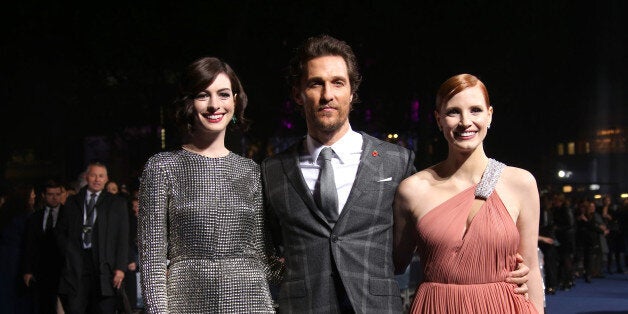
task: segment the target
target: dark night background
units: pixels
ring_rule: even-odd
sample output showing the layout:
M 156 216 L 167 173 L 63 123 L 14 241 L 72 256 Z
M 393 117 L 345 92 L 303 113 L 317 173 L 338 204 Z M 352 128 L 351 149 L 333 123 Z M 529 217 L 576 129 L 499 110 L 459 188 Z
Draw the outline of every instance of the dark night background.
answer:
M 148 156 L 159 150 L 158 126 L 170 127 L 169 106 L 175 94 L 177 72 L 199 56 L 212 55 L 226 60 L 238 73 L 249 96 L 248 116 L 255 122 L 246 138 L 264 143 L 271 137 L 287 138 L 304 133 L 304 124 L 290 104 L 283 73 L 294 48 L 308 36 L 326 33 L 347 41 L 355 50 L 364 80 L 359 92 L 362 102 L 356 105 L 351 121 L 354 129 L 376 134 L 398 132 L 416 138 L 417 166 L 422 168 L 440 159 L 444 147 L 431 118 L 435 92 L 442 81 L 463 71 L 477 75 L 487 85 L 495 111 L 492 127 L 484 147 L 490 156 L 530 170 L 542 181 L 547 171 L 543 166 L 552 155 L 557 142 L 575 140 L 599 129 L 626 126 L 627 78 L 628 8 L 627 1 L 519 1 L 470 1 L 224 1 L 121 4 L 97 3 L 74 6 L 48 3 L 16 2 L 3 9 L 3 24 L 0 123 L 0 168 L 10 180 L 55 176 L 72 181 L 86 163 L 86 138 L 105 137 L 110 145 L 110 159 L 119 166 L 113 177 L 133 176 Z M 412 102 L 419 102 L 418 119 L 410 111 Z M 290 130 L 281 126 L 286 120 L 297 124 Z M 437 149 L 433 156 L 424 154 L 431 144 Z M 168 149 L 177 141 L 168 139 Z

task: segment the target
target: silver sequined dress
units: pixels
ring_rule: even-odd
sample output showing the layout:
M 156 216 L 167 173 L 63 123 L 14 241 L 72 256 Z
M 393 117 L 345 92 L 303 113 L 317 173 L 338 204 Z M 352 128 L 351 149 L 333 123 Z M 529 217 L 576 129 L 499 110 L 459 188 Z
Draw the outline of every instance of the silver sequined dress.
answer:
M 159 153 L 150 158 L 146 164 L 141 179 L 138 233 L 142 290 L 147 313 L 274 313 L 267 280 L 277 281 L 280 274 L 280 264 L 277 260 L 264 227 L 262 192 L 259 166 L 251 160 L 232 153 L 224 157 L 210 158 L 181 149 L 176 151 Z

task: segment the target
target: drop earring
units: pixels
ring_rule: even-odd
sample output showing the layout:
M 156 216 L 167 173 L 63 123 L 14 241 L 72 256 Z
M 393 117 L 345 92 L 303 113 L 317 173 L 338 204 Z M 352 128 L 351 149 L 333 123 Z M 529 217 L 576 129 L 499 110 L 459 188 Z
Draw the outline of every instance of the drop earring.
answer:
M 234 115 L 231 120 L 232 124 L 235 125 L 237 121 L 237 119 Z

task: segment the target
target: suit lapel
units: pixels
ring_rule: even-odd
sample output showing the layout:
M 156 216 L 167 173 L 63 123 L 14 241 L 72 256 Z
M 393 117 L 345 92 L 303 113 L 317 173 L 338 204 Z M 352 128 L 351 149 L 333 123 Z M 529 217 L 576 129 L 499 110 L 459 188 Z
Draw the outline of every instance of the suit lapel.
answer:
M 80 234 L 82 231 L 82 226 L 84 222 L 84 214 L 86 203 L 86 199 L 87 191 L 85 187 L 82 191 L 78 193 L 76 198 L 73 199 L 75 203 L 75 209 L 68 213 L 68 217 L 72 218 L 72 226 L 78 228 Z M 73 222 L 75 218 L 76 222 Z
M 363 151 L 362 151 L 360 163 L 354 184 L 354 188 L 358 188 L 362 184 L 368 182 L 373 181 L 375 177 L 380 175 L 380 170 L 382 162 L 382 159 L 380 155 L 383 152 L 377 150 L 382 143 L 377 143 L 373 141 L 371 137 L 363 134 Z
M 96 219 L 98 236 L 97 240 L 98 246 L 99 256 L 105 256 L 104 252 L 106 248 L 106 229 L 107 223 L 109 216 L 105 206 L 104 205 L 108 200 L 109 195 L 104 191 L 102 191 L 95 205 L 97 212 L 97 217 Z
M 316 204 L 310 191 L 304 179 L 301 171 L 299 167 L 299 155 L 304 141 L 301 141 L 292 147 L 292 151 L 288 154 L 283 155 L 281 160 L 284 171 L 289 182 L 306 205 L 320 220 L 325 222 L 329 226 L 325 217 Z
M 36 211 L 36 216 L 34 217 L 37 224 L 36 232 L 36 236 L 39 237 L 43 236 L 45 232 L 43 229 L 44 227 L 44 218 L 46 215 L 46 205 L 44 205 L 43 209 L 37 212 Z
M 77 207 L 79 209 L 81 216 L 81 220 L 83 216 L 82 216 L 85 209 L 86 203 L 87 194 L 87 190 L 86 189 L 79 193 L 77 199 L 76 197 L 77 204 L 78 202 Z
M 352 188 L 338 220 L 339 221 L 352 209 L 354 200 L 359 199 L 363 192 L 362 185 L 371 181 L 375 178 L 379 176 L 379 170 L 382 158 L 378 154 L 374 156 L 374 152 L 376 152 L 379 145 L 373 141 L 371 137 L 361 132 L 363 138 L 362 153 L 360 158 L 360 162 Z

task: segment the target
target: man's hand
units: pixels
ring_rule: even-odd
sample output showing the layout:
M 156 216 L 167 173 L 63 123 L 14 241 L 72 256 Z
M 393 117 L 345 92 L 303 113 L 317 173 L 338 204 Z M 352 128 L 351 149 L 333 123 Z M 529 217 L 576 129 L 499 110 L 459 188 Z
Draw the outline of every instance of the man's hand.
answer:
M 26 286 L 26 287 L 30 287 L 30 283 L 35 280 L 33 274 L 29 273 L 27 273 L 23 275 L 23 279 Z
M 518 287 L 514 289 L 515 293 L 524 295 L 527 300 L 528 296 L 528 286 L 527 288 L 528 275 L 530 271 L 529 267 L 526 265 L 524 263 L 523 257 L 518 253 L 516 254 L 517 264 L 517 269 L 510 272 L 508 277 L 506 278 L 506 282 L 513 283 L 517 284 Z
M 547 244 L 552 245 L 554 244 L 554 239 L 550 237 L 539 236 L 539 241 Z
M 128 270 L 131 271 L 136 271 L 137 267 L 137 264 L 134 262 L 132 262 L 128 264 Z
M 119 270 L 116 269 L 114 273 L 113 284 L 113 285 L 116 289 L 120 289 L 121 285 L 125 275 L 123 271 Z

